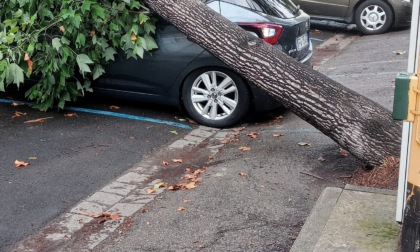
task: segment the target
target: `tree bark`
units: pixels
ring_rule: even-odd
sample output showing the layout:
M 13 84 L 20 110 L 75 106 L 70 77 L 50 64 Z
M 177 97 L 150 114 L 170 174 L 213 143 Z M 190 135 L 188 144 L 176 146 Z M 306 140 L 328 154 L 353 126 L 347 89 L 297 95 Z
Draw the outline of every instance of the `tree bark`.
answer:
M 401 124 L 392 120 L 391 112 L 371 100 L 349 89 L 316 71 L 298 62 L 267 43 L 250 35 L 241 28 L 210 9 L 199 0 L 145 0 L 149 7 L 188 36 L 192 40 L 207 50 L 241 75 L 242 77 L 260 87 L 278 100 L 286 107 L 319 130 L 367 164 L 375 166 L 383 163 L 386 158 L 391 156 L 398 157 L 400 149 Z

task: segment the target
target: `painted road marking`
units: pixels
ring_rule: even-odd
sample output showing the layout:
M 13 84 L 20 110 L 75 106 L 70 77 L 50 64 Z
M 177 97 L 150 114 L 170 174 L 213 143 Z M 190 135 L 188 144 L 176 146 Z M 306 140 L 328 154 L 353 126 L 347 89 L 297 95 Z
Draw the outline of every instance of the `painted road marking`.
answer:
M 127 114 L 107 111 L 103 110 L 97 110 L 84 108 L 72 107 L 66 107 L 63 109 L 67 110 L 87 113 L 103 115 L 116 117 L 140 121 L 152 122 L 153 123 L 164 124 L 181 128 L 186 129 L 192 129 L 189 125 L 175 122 L 157 119 L 146 117 Z M 0 99 L 1 104 L 2 103 L 11 103 L 15 102 L 16 103 L 28 105 L 32 105 L 34 103 L 28 102 L 20 101 L 4 99 Z

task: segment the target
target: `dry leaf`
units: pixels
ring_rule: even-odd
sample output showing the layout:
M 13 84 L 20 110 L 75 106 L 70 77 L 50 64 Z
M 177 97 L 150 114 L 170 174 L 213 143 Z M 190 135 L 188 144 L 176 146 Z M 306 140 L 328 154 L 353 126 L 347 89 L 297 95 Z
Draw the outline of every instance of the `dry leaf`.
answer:
M 27 62 L 29 73 L 32 74 L 33 66 L 33 61 L 29 60 Z
M 325 161 L 325 160 L 321 155 L 317 160 L 322 162 Z
M 175 184 L 172 186 L 168 187 L 168 191 L 169 190 L 173 191 L 181 189 L 181 187 L 179 185 Z
M 312 144 L 308 142 L 299 142 L 298 145 L 303 146 L 309 146 Z
M 192 202 L 191 201 L 190 199 L 189 199 L 185 199 L 183 202 L 187 204 Z
M 24 55 L 24 61 L 26 61 L 30 60 L 29 54 L 26 52 Z
M 182 163 L 183 162 L 182 159 L 173 159 L 172 161 L 175 163 Z
M 192 174 L 186 174 L 185 176 L 184 174 L 184 179 L 191 180 L 196 178 L 196 175 Z
M 150 188 L 145 191 L 149 194 L 157 193 L 156 192 L 156 190 L 154 189 L 150 189 Z
M 195 170 L 193 174 L 197 176 L 198 175 L 203 173 L 206 171 L 203 169 L 199 169 Z
M 24 123 L 40 123 L 45 121 L 49 119 L 51 119 L 54 117 L 47 117 L 43 118 L 40 118 L 32 120 L 25 121 Z
M 27 159 L 32 160 L 37 160 L 37 157 L 30 157 Z
M 196 178 L 194 181 L 194 182 L 199 183 L 203 181 L 203 178 L 199 177 L 201 178 Z
M 154 189 L 157 189 L 167 187 L 167 183 L 161 182 L 159 183 L 158 183 L 154 185 Z
M 12 101 L 11 106 L 17 107 L 18 106 L 22 106 L 25 104 L 13 102 Z
M 195 182 L 192 182 L 185 185 L 186 190 L 187 189 L 192 189 L 196 188 Z
M 285 135 L 283 134 L 279 134 L 281 133 L 277 134 L 273 134 L 273 137 L 280 137 Z
M 66 117 L 72 117 L 78 115 L 75 113 L 67 113 L 63 115 Z
M 97 218 L 101 216 L 100 214 L 97 214 L 85 212 L 79 212 L 80 215 L 82 215 L 90 217 Z
M 230 142 L 229 139 L 224 139 L 226 140 L 221 140 L 220 143 L 222 144 L 226 144 Z
M 348 152 L 340 148 L 339 150 L 340 156 L 345 157 L 349 156 L 348 155 Z
M 137 40 L 137 36 L 133 33 L 132 32 L 131 39 L 132 41 L 136 41 Z
M 112 110 L 117 110 L 121 108 L 118 106 L 112 105 L 108 107 Z
M 170 164 L 166 161 L 164 161 L 161 163 L 165 166 L 168 166 Z
M 29 165 L 30 164 L 22 161 L 16 160 L 15 161 L 15 167 L 18 168 L 25 167 Z
M 129 139 L 130 140 L 135 140 L 135 137 L 134 136 L 130 136 Z
M 247 174 L 243 172 L 240 172 L 239 175 L 242 176 L 247 176 Z
M 19 112 L 15 112 L 15 114 L 11 117 L 14 119 L 19 117 L 24 116 L 27 114 L 25 113 Z
M 246 135 L 249 136 L 252 138 L 257 138 L 258 134 L 257 132 L 252 132 Z
M 185 168 L 185 172 L 191 172 L 191 168 L 187 168 L 189 167 Z
M 64 32 L 65 31 L 65 27 L 64 26 L 60 26 L 59 28 L 61 32 Z
M 238 150 L 243 151 L 248 151 L 252 149 L 249 147 L 243 146 L 238 148 L 240 149 Z
M 181 206 L 182 207 L 180 207 L 176 210 L 180 211 L 184 211 L 185 209 L 185 208 Z
M 246 127 L 241 127 L 239 128 L 238 128 L 233 129 L 237 132 L 243 131 L 245 128 Z
M 112 220 L 116 220 L 120 219 L 120 214 L 118 213 L 114 214 L 112 214 L 108 217 Z

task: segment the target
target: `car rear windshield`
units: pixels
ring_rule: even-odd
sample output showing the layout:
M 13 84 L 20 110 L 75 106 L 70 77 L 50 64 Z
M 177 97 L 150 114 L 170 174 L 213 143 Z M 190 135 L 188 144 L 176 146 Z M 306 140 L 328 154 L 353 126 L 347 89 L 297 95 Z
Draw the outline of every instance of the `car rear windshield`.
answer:
M 288 0 L 248 0 L 254 7 L 256 10 L 267 14 L 273 16 L 281 18 L 291 18 L 295 17 L 298 11 L 298 9 L 294 3 L 292 1 Z
M 298 9 L 292 1 L 288 0 L 221 0 L 224 2 L 233 4 L 264 13 L 275 17 L 284 18 L 292 18 L 296 16 Z

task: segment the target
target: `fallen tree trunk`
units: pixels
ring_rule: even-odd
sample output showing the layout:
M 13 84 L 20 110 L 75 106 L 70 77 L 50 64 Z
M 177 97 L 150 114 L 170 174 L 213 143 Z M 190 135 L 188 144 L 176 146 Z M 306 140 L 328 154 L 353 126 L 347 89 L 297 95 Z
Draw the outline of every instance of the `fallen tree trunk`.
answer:
M 254 37 L 209 8 L 199 0 L 145 0 L 149 7 L 184 33 L 191 39 L 214 55 L 249 81 L 260 87 L 273 96 L 294 113 L 315 127 L 368 165 L 379 165 L 388 157 L 398 157 L 400 148 L 401 124 L 394 121 L 389 111 L 371 100 L 349 89 L 316 71 L 300 63 L 286 55 L 274 47 Z

